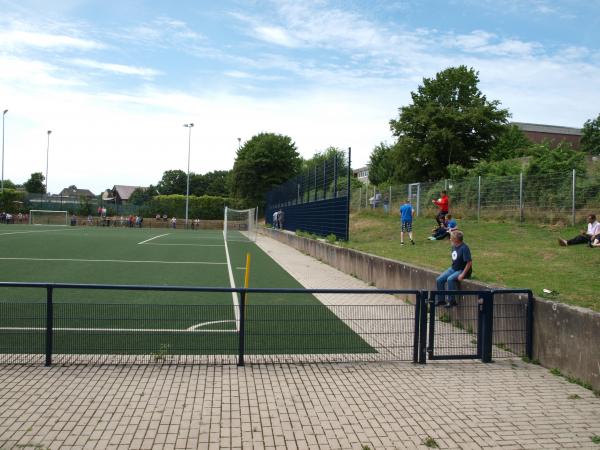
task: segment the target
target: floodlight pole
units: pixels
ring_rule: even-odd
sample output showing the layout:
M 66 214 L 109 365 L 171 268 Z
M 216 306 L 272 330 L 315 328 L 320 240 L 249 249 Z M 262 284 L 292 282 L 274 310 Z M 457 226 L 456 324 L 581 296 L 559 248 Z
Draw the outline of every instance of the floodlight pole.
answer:
M 191 130 L 194 125 L 192 122 L 188 124 L 184 124 L 183 126 L 188 128 L 189 133 L 188 134 L 188 152 L 187 175 L 186 197 L 185 218 L 185 224 L 187 230 L 188 224 L 189 200 L 189 196 L 190 174 L 190 162 L 191 140 Z
M 238 142 L 238 150 L 242 149 L 241 148 L 241 138 L 239 137 L 237 138 Z
M 48 171 L 49 151 L 49 141 L 50 135 L 52 132 L 53 131 L 49 130 L 47 132 L 47 155 L 46 174 L 45 180 L 46 182 L 46 197 L 48 194 Z
M 8 111 L 7 109 L 3 111 L 2 122 L 2 166 L 1 189 L 2 193 L 4 190 L 4 137 L 5 131 L 4 133 L 5 127 L 5 116 Z

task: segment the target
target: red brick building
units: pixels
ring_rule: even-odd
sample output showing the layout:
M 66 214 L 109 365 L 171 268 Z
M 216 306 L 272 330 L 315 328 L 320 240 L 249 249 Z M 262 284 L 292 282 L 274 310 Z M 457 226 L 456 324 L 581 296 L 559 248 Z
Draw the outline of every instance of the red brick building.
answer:
M 534 143 L 541 143 L 546 141 L 555 146 L 564 141 L 571 144 L 575 149 L 579 149 L 582 135 L 582 130 L 578 128 L 560 126 L 515 122 L 511 123 L 520 128 L 528 139 Z

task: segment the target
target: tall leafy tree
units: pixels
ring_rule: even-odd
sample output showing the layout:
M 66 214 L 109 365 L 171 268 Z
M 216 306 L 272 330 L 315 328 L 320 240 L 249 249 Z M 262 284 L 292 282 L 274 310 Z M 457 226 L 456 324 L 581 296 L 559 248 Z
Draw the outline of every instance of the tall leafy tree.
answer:
M 436 74 L 435 78 L 424 78 L 423 83 L 416 91 L 411 93 L 412 104 L 400 108 L 399 119 L 390 121 L 392 133 L 398 138 L 394 153 L 394 163 L 399 180 L 405 181 L 443 178 L 448 175 L 447 166 L 452 163 L 471 168 L 478 160 L 485 159 L 503 131 L 509 116 L 508 110 L 500 108 L 497 100 L 489 101 L 478 88 L 479 79 L 478 72 L 465 66 L 447 68 Z
M 151 201 L 154 196 L 158 195 L 157 187 L 151 185 L 147 187 L 139 187 L 134 190 L 131 195 L 129 199 L 130 202 L 135 205 L 142 205 L 147 203 Z
M 581 141 L 581 149 L 593 155 L 600 155 L 600 114 L 593 120 L 587 120 L 584 125 L 582 130 L 583 134 Z
M 163 173 L 162 179 L 158 182 L 157 187 L 158 192 L 162 195 L 181 194 L 185 194 L 187 186 L 187 176 L 186 172 L 179 170 L 168 170 Z M 192 174 L 191 173 L 190 178 L 191 180 Z
M 275 186 L 287 180 L 297 174 L 300 169 L 302 161 L 297 151 L 295 144 L 290 137 L 272 133 L 262 133 L 252 137 L 238 150 L 231 176 L 231 189 L 234 196 L 255 204 L 262 204 L 266 193 Z
M 369 182 L 375 185 L 379 185 L 391 181 L 394 175 L 394 165 L 392 162 L 392 158 L 393 148 L 385 143 L 382 142 L 374 148 L 370 156 L 370 160 L 368 164 L 369 170 Z
M 30 178 L 23 184 L 27 192 L 31 193 L 35 193 L 42 194 L 46 193 L 46 187 L 44 183 L 45 179 L 44 175 L 40 172 L 36 172 L 31 174 Z
M 500 161 L 521 156 L 525 153 L 527 148 L 531 146 L 532 142 L 528 139 L 518 126 L 511 124 L 513 125 L 508 125 L 500 135 L 498 141 L 493 146 L 487 159 L 490 161 Z

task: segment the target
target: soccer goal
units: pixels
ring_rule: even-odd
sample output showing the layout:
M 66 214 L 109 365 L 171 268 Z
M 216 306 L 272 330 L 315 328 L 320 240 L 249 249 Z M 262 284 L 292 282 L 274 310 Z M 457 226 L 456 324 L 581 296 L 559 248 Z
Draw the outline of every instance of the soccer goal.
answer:
M 29 223 L 33 225 L 57 225 L 68 226 L 68 211 L 35 210 L 30 210 L 29 215 Z
M 227 240 L 247 240 L 256 241 L 258 208 L 254 208 L 243 210 L 236 210 L 225 206 L 223 228 L 224 238 Z

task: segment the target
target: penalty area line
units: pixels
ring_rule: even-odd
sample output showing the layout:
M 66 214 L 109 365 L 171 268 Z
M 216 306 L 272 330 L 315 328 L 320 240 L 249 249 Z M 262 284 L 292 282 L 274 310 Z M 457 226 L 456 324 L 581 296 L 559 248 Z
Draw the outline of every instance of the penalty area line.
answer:
M 171 233 L 165 233 L 167 234 L 158 235 L 151 238 L 137 243 L 137 245 L 145 244 L 146 243 L 155 239 L 165 236 L 169 235 Z

